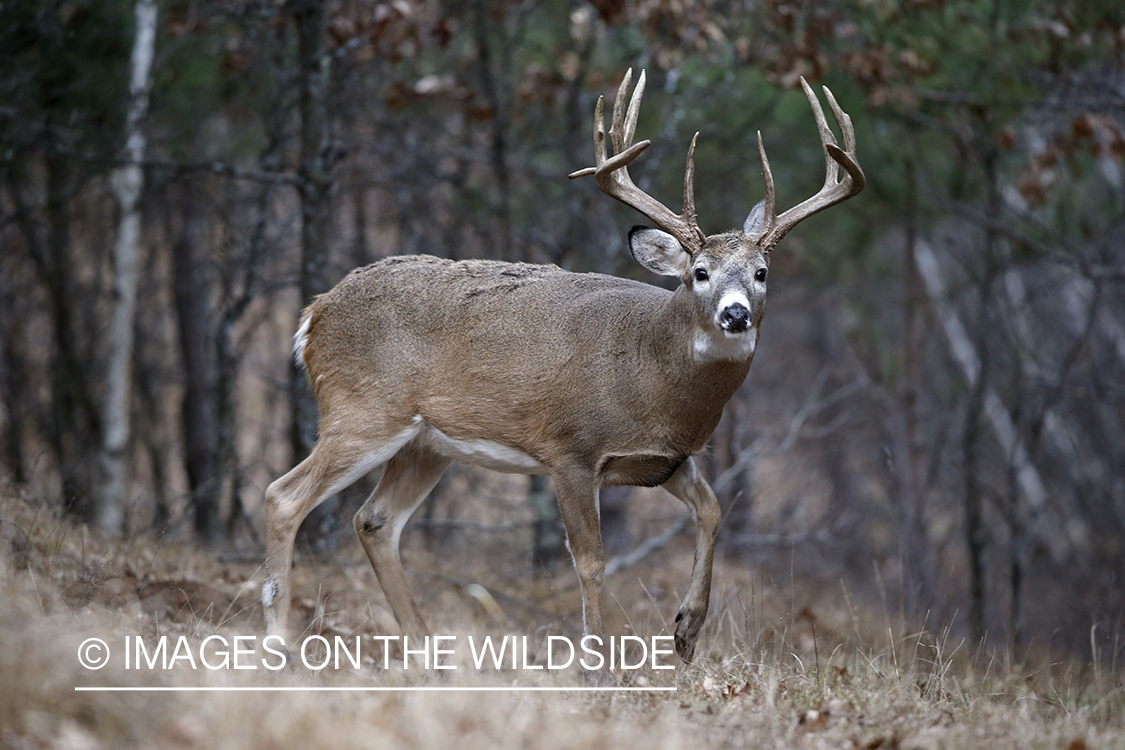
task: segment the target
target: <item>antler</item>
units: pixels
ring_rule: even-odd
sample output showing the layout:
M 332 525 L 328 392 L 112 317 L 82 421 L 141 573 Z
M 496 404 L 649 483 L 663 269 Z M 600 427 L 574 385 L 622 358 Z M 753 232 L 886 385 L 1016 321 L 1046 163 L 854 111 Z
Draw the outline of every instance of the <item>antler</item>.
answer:
M 764 250 L 769 250 L 797 224 L 809 216 L 858 194 L 865 185 L 865 177 L 857 159 L 855 133 L 849 116 L 842 111 L 831 92 L 826 86 L 822 87 L 842 133 L 844 148 L 840 148 L 828 124 L 823 110 L 811 87 L 802 76 L 801 84 L 813 110 L 825 154 L 826 168 L 825 183 L 819 192 L 779 216 L 775 215 L 775 201 L 774 182 L 759 130 L 758 142 L 766 193 L 765 198 L 765 224 L 754 242 Z M 841 181 L 839 178 L 839 167 L 843 167 L 846 173 Z
M 632 69 L 628 70 L 620 86 L 615 100 L 610 134 L 615 155 L 607 159 L 604 124 L 604 97 L 599 97 L 595 112 L 594 139 L 596 166 L 583 169 L 568 175 L 572 179 L 593 173 L 602 192 L 647 215 L 657 226 L 675 237 L 688 254 L 695 255 L 702 246 L 704 235 L 698 225 L 694 202 L 694 171 L 693 156 L 698 132 L 693 138 L 688 154 L 685 174 L 683 214 L 678 215 L 641 190 L 632 182 L 626 167 L 650 145 L 649 139 L 633 144 L 639 109 L 645 85 L 645 72 L 641 72 L 635 89 L 630 99 L 626 115 L 625 96 L 631 81 Z

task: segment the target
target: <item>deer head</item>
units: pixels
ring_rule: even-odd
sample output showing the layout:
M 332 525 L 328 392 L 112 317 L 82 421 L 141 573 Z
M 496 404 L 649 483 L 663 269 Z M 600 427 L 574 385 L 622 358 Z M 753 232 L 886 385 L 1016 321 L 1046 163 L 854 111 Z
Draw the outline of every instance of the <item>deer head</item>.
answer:
M 626 110 L 625 102 L 632 76 L 631 68 L 625 75 L 615 99 L 610 135 L 615 155 L 608 156 L 604 125 L 604 97 L 599 97 L 595 111 L 594 133 L 595 165 L 570 174 L 571 179 L 593 174 L 601 191 L 651 218 L 658 228 L 636 227 L 628 235 L 632 255 L 641 265 L 656 274 L 677 277 L 695 298 L 698 324 L 711 335 L 698 339 L 698 353 L 703 357 L 737 358 L 752 351 L 754 338 L 763 313 L 770 251 L 799 221 L 858 194 L 866 182 L 857 158 L 855 136 L 850 117 L 844 113 L 827 87 L 823 89 L 842 132 L 844 148 L 839 147 L 816 95 L 802 76 L 801 85 L 812 107 L 825 155 L 826 177 L 820 192 L 778 216 L 775 212 L 774 182 L 759 130 L 758 141 L 766 194 L 746 218 L 742 229 L 708 236 L 699 228 L 694 197 L 694 152 L 699 133 L 690 141 L 685 172 L 682 213 L 678 215 L 635 186 L 626 169 L 650 144 L 649 140 L 633 143 L 646 79 L 642 70 Z

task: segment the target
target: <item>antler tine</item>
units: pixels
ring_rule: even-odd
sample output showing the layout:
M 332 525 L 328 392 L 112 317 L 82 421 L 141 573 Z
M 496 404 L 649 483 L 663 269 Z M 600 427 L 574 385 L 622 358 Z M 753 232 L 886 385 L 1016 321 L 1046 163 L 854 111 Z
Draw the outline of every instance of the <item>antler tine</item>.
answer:
M 854 129 L 850 116 L 843 111 L 831 91 L 827 86 L 821 86 L 824 92 L 832 110 L 836 121 L 840 124 L 842 136 L 844 141 L 844 150 L 848 153 L 855 154 L 856 150 L 856 141 Z
M 688 253 L 694 255 L 702 246 L 704 236 L 697 223 L 694 202 L 694 138 L 689 153 L 685 175 L 684 214 L 677 215 L 636 186 L 628 175 L 627 166 L 650 145 L 649 139 L 632 144 L 645 84 L 645 75 L 642 71 L 627 107 L 625 101 L 632 75 L 631 68 L 625 75 L 615 100 L 610 135 L 615 154 L 607 159 L 605 144 L 603 99 L 599 99 L 595 112 L 595 166 L 579 170 L 569 175 L 570 179 L 593 174 L 603 192 L 648 216 L 656 225 L 676 238 Z
M 694 197 L 694 153 L 699 134 L 698 130 L 694 135 L 689 148 L 685 170 L 683 205 L 684 203 L 683 216 L 690 225 L 697 228 L 697 216 Z
M 604 96 L 599 96 L 595 110 L 595 133 L 594 137 L 595 143 L 595 158 L 597 166 L 606 162 L 607 152 L 604 125 Z
M 760 130 L 757 134 L 759 154 L 765 188 L 764 224 L 762 230 L 754 240 L 755 244 L 761 245 L 763 239 L 773 231 L 777 221 L 776 206 L 775 185 Z
M 814 113 L 814 117 L 825 153 L 826 172 L 825 185 L 830 186 L 836 183 L 838 176 L 838 165 L 832 158 L 827 149 L 828 145 L 836 146 L 837 142 L 835 136 L 827 122 L 824 111 L 812 88 L 802 76 L 800 83 Z
M 638 78 L 637 84 L 629 100 L 627 115 L 625 104 L 632 73 L 630 68 L 621 82 L 614 105 L 612 124 L 610 133 L 613 143 L 615 153 L 621 153 L 628 149 L 632 144 L 635 133 L 639 110 L 646 83 L 646 76 L 643 69 Z
M 812 109 L 825 154 L 826 170 L 825 183 L 818 193 L 776 217 L 773 210 L 774 194 L 772 179 L 759 133 L 759 149 L 763 164 L 763 175 L 766 182 L 767 211 L 765 228 L 754 241 L 765 250 L 769 250 L 799 222 L 818 212 L 858 194 L 865 185 L 865 177 L 857 159 L 855 133 L 850 117 L 841 109 L 831 92 L 826 86 L 822 87 L 841 131 L 844 147 L 840 148 L 827 122 L 822 106 L 812 89 L 802 77 L 801 84 Z M 840 180 L 839 167 L 844 168 L 845 174 Z

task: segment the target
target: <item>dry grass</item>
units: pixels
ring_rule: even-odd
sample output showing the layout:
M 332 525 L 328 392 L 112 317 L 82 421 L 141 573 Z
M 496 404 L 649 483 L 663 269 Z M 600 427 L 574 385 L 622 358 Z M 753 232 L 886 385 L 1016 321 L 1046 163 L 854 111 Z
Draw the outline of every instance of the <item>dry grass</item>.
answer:
M 720 563 L 711 619 L 696 663 L 667 672 L 629 673 L 625 681 L 677 687 L 668 693 L 392 692 L 208 692 L 116 693 L 75 691 L 75 686 L 313 686 L 583 684 L 576 672 L 546 675 L 518 670 L 432 674 L 382 670 L 372 659 L 361 670 L 211 671 L 124 670 L 118 660 L 96 673 L 82 668 L 76 658 L 79 642 L 95 635 L 116 646 L 127 636 L 183 636 L 196 645 L 209 635 L 256 635 L 260 626 L 256 563 L 224 563 L 194 547 L 141 538 L 114 543 L 77 529 L 9 491 L 0 498 L 0 748 L 182 747 L 229 748 L 321 747 L 594 748 L 770 747 L 799 748 L 1125 748 L 1125 696 L 1120 665 L 1091 671 L 1064 663 L 1032 667 L 975 661 L 945 633 L 904 634 L 884 612 L 823 605 L 823 591 L 779 591 L 733 563 Z M 498 575 L 496 566 L 412 549 L 408 558 L 417 570 L 412 579 L 434 627 L 457 634 L 522 633 L 541 641 L 548 632 L 577 635 L 577 596 L 568 570 L 546 580 Z M 372 576 L 357 559 L 334 563 L 303 563 L 296 570 L 297 609 L 312 632 L 328 635 L 386 632 L 392 628 Z M 607 584 L 611 633 L 661 634 L 690 565 L 690 548 L 674 545 L 661 553 L 663 565 L 624 572 Z M 465 582 L 483 582 L 496 596 L 492 613 L 465 590 Z

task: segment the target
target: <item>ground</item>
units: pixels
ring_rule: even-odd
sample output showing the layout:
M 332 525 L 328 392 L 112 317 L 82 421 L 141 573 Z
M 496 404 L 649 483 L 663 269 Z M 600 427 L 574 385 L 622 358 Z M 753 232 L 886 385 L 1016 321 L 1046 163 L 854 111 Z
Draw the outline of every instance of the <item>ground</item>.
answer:
M 524 669 L 544 663 L 548 635 L 577 639 L 581 613 L 572 573 L 563 566 L 552 576 L 499 577 L 479 534 L 469 555 L 457 544 L 414 544 L 407 555 L 410 581 L 435 631 L 452 635 L 458 670 L 386 669 L 372 635 L 395 633 L 373 576 L 354 546 L 327 557 L 303 557 L 295 567 L 295 620 L 308 626 L 301 635 L 364 643 L 361 666 L 314 670 L 299 664 L 274 671 L 261 660 L 278 658 L 261 650 L 238 658 L 257 669 L 221 668 L 223 645 L 259 644 L 261 563 L 245 553 L 235 559 L 179 541 L 143 536 L 125 540 L 107 538 L 58 518 L 35 499 L 6 488 L 0 503 L 0 748 L 314 748 L 387 747 L 424 748 L 736 748 L 1125 748 L 1125 690 L 1121 665 L 1088 665 L 1066 661 L 1022 665 L 955 643 L 948 630 L 913 632 L 885 611 L 799 585 L 781 588 L 739 560 L 719 559 L 711 616 L 695 664 L 661 656 L 669 671 L 644 667 L 615 673 L 616 692 L 495 690 L 513 687 L 586 687 L 581 671 Z M 648 639 L 669 634 L 678 592 L 690 567 L 690 541 L 685 538 L 606 581 L 610 633 Z M 465 643 L 506 634 L 528 636 L 529 652 L 515 667 L 475 669 Z M 83 668 L 78 657 L 96 658 L 89 639 L 99 637 L 114 654 L 105 668 Z M 169 692 L 80 692 L 76 687 L 177 687 Z M 136 638 L 155 665 L 136 668 Z M 172 657 L 183 636 L 179 660 L 165 671 L 157 658 Z M 324 688 L 409 688 L 413 690 L 312 690 Z M 124 665 L 125 646 L 133 646 L 130 669 Z M 638 687 L 675 687 L 671 691 L 641 692 Z M 487 687 L 492 691 L 450 691 L 458 687 Z M 166 636 L 167 652 L 155 653 L 161 636 Z

